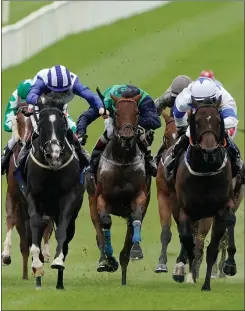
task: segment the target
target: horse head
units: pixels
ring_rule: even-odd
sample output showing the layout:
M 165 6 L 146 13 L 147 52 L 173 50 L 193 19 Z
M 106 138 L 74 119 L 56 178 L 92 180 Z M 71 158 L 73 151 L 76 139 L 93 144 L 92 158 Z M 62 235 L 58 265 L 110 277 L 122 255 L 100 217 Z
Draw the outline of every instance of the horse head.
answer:
M 121 99 L 111 94 L 111 98 L 115 101 L 115 108 L 114 127 L 115 135 L 118 139 L 122 147 L 126 149 L 131 149 L 136 142 L 139 117 L 138 102 L 142 96 L 140 94 L 133 97 L 128 97 L 125 95 Z
M 33 129 L 31 120 L 28 114 L 28 105 L 26 102 L 22 102 L 18 99 L 16 118 L 16 119 L 13 120 L 13 133 L 16 137 L 16 141 L 20 141 L 21 145 L 25 145 L 26 143 L 30 138 Z
M 224 121 L 218 110 L 221 100 L 221 98 L 215 102 L 208 98 L 204 99 L 202 103 L 199 103 L 194 100 L 192 102 L 194 109 L 192 109 L 190 117 L 190 142 L 192 146 L 201 150 L 205 162 L 214 163 L 216 159 L 217 154 L 221 149 L 224 149 L 226 143 L 225 138 L 225 134 Z
M 40 149 L 43 153 L 46 161 L 52 169 L 57 170 L 62 164 L 62 156 L 64 151 L 65 145 L 65 141 L 68 127 L 66 118 L 63 112 L 63 108 L 66 103 L 61 99 L 48 96 L 44 96 L 38 103 L 39 111 L 40 111 L 38 124 L 40 143 Z

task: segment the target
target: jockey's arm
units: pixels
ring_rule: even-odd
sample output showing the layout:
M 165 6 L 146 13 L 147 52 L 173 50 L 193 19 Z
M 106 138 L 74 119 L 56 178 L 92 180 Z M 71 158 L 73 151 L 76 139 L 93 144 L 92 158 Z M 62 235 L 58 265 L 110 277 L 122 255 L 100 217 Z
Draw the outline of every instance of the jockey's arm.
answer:
M 94 94 L 87 86 L 81 84 L 78 78 L 76 78 L 76 79 L 73 86 L 73 93 L 78 96 L 84 98 L 89 104 L 91 108 L 99 110 L 99 109 L 104 107 L 102 102 L 98 95 Z
M 147 98 L 144 102 L 143 101 L 139 107 L 140 114 L 139 119 L 139 125 L 145 129 L 150 130 L 148 129 L 155 130 L 161 127 L 161 121 L 157 113 L 157 110 L 153 100 L 151 98 Z
M 12 130 L 12 121 L 13 117 L 15 117 L 17 110 L 17 102 L 18 98 L 17 93 L 17 88 L 12 94 L 9 100 L 5 110 L 4 119 L 4 130 L 8 132 L 11 132 Z
M 100 117 L 100 116 L 97 109 L 89 108 L 88 110 L 82 113 L 78 119 L 77 124 L 77 128 L 76 133 L 81 135 L 86 134 L 87 128 L 89 125 L 90 124 L 98 118 Z
M 188 89 L 184 89 L 176 98 L 173 111 L 175 122 L 177 128 L 184 128 L 188 126 L 188 120 L 187 113 L 191 108 L 191 97 L 189 93 Z
M 37 102 L 39 98 L 44 92 L 46 88 L 45 82 L 40 78 L 37 78 L 36 82 L 34 84 L 31 88 L 26 98 L 26 102 L 30 105 L 35 105 Z
M 230 135 L 230 136 L 234 136 L 232 135 L 235 134 L 237 125 L 238 124 L 237 109 L 236 103 L 233 97 L 222 87 L 221 86 L 222 94 L 222 102 L 219 108 L 219 110 L 224 119 L 225 129 Z
M 170 97 L 171 92 L 170 87 L 164 94 L 155 100 L 155 104 L 157 108 L 157 112 L 158 116 L 161 116 L 163 110 L 167 108 L 165 107 L 170 107 L 170 109 L 172 105 L 171 104 L 171 95 Z

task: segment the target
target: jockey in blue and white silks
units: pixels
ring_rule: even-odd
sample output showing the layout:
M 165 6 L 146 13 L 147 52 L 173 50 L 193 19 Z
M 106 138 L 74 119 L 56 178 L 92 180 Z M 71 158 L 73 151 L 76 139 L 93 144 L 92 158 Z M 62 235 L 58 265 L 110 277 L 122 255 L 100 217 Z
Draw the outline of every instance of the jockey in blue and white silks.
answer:
M 82 84 L 79 80 L 78 76 L 71 72 L 65 67 L 61 65 L 57 65 L 49 69 L 45 69 L 41 70 L 37 73 L 32 81 L 32 86 L 27 96 L 26 101 L 29 105 L 35 105 L 40 96 L 44 94 L 48 94 L 51 91 L 63 94 L 66 105 L 73 99 L 75 95 L 85 99 L 89 104 L 93 108 L 99 111 L 99 113 L 101 116 L 104 112 L 103 104 L 101 100 L 98 95 L 94 94 L 88 87 Z M 68 117 L 68 125 L 75 133 L 74 127 L 77 124 Z
M 227 133 L 227 146 L 232 161 L 233 159 L 233 167 L 236 167 L 235 171 L 237 172 L 241 167 L 240 153 L 233 141 L 236 135 L 238 122 L 236 102 L 229 92 L 221 86 L 217 86 L 215 82 L 211 79 L 206 77 L 199 77 L 198 79 L 191 83 L 177 96 L 174 107 L 173 113 L 177 129 L 180 135 L 183 134 L 174 146 L 172 155 L 173 159 L 168 167 L 170 171 L 174 167 L 175 163 L 174 161 L 177 154 L 181 149 L 186 150 L 189 144 L 190 130 L 188 124 L 187 113 L 192 107 L 192 98 L 201 103 L 206 98 L 211 98 L 214 102 L 221 97 L 221 103 L 218 109 L 224 120 L 225 129 Z

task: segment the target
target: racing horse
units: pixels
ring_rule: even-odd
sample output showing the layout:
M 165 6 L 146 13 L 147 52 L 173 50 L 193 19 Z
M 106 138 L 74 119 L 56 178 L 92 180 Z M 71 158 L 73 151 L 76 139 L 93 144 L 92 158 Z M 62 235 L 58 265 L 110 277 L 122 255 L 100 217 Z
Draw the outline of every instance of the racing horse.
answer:
M 65 103 L 62 98 L 58 98 L 51 94 L 47 95 L 38 102 L 39 114 L 39 120 L 33 109 L 33 113 L 37 122 L 39 135 L 33 142 L 27 161 L 27 170 L 26 174 L 28 210 L 30 218 L 30 222 L 32 237 L 31 254 L 33 259 L 32 264 L 33 273 L 36 279 L 36 286 L 41 288 L 41 278 L 44 273 L 44 268 L 43 263 L 39 258 L 41 242 L 41 237 L 47 222 L 53 220 L 56 225 L 56 230 L 55 235 L 57 243 L 56 253 L 50 268 L 58 270 L 58 275 L 56 289 L 64 289 L 63 278 L 63 274 L 65 267 L 64 263 L 68 252 L 68 244 L 73 239 L 75 232 L 75 222 L 82 205 L 84 192 L 84 186 L 80 179 L 80 167 L 77 155 L 71 142 L 73 141 L 73 135 L 68 128 L 67 120 L 63 112 L 63 108 Z M 80 165 L 88 166 L 88 160 L 84 158 L 84 162 Z
M 11 265 L 11 258 L 12 232 L 15 225 L 20 238 L 20 249 L 23 261 L 23 272 L 22 279 L 28 279 L 28 266 L 30 229 L 28 219 L 28 214 L 26 211 L 26 200 L 23 194 L 20 190 L 16 180 L 13 174 L 17 166 L 17 160 L 21 147 L 30 140 L 32 131 L 33 130 L 30 118 L 25 116 L 27 112 L 28 106 L 26 103 L 22 103 L 18 100 L 16 118 L 13 118 L 12 123 L 13 136 L 15 137 L 15 141 L 17 142 L 13 148 L 12 154 L 10 158 L 6 174 L 7 180 L 7 187 L 5 209 L 6 207 L 6 222 L 7 232 L 2 255 L 2 265 Z M 43 235 L 44 245 L 43 250 L 44 262 L 48 261 L 50 257 L 49 240 L 53 230 L 52 223 L 49 223 L 45 230 Z
M 231 276 L 236 275 L 236 265 L 234 256 L 236 252 L 234 232 L 236 217 L 234 213 L 235 206 L 232 182 L 232 177 L 231 164 L 227 153 L 224 124 L 224 121 L 218 110 L 221 100 L 219 98 L 215 104 L 211 99 L 205 99 L 202 104 L 198 103 L 193 98 L 190 119 L 190 144 L 187 151 L 179 159 L 176 174 L 176 180 L 175 185 L 178 216 L 177 221 L 180 240 L 186 250 L 188 258 L 190 273 L 193 277 L 193 281 L 196 282 L 196 270 L 193 264 L 194 254 L 194 224 L 198 221 L 210 217 L 214 217 L 211 240 L 208 246 L 206 258 L 207 264 L 206 275 L 202 290 L 208 291 L 212 290 L 210 284 L 212 268 L 217 258 L 219 243 L 227 227 L 228 235 L 228 258 L 225 262 L 223 269 L 224 273 Z
M 127 280 L 127 269 L 130 258 L 133 260 L 142 259 L 143 255 L 140 243 L 141 241 L 141 226 L 146 213 L 150 198 L 151 177 L 146 174 L 143 156 L 137 145 L 139 114 L 138 106 L 137 104 L 142 95 L 132 96 L 125 94 L 123 98 L 118 98 L 112 94 L 111 97 L 115 102 L 114 131 L 113 136 L 108 144 L 101 157 L 97 171 L 97 183 L 95 193 L 89 193 L 90 215 L 96 231 L 97 244 L 100 251 L 100 257 L 97 272 L 115 272 L 118 268 L 118 263 L 113 255 L 113 249 L 111 241 L 111 231 L 112 222 L 110 214 L 124 218 L 127 222 L 127 231 L 123 249 L 121 250 L 119 259 L 122 273 L 121 284 L 126 286 Z

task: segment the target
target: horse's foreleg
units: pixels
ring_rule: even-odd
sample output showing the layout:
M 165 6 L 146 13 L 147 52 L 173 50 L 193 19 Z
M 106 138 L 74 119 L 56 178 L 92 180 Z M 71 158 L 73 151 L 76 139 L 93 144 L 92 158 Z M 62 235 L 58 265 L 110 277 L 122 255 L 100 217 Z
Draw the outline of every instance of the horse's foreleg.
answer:
M 102 249 L 106 257 L 106 260 L 100 260 L 98 269 L 96 270 L 99 272 L 107 271 L 108 272 L 113 272 L 117 270 L 118 268 L 118 263 L 113 255 L 113 249 L 111 241 L 111 230 L 112 222 L 111 217 L 108 211 L 107 210 L 107 204 L 102 195 L 99 195 L 98 199 L 97 200 L 97 210 L 99 215 L 101 228 L 102 229 L 104 245 L 103 244 Z M 103 256 L 102 252 L 101 255 Z
M 237 271 L 236 267 L 235 258 L 234 258 L 236 251 L 235 240 L 235 236 L 234 232 L 236 221 L 236 216 L 231 207 L 229 206 L 225 216 L 225 221 L 228 234 L 228 247 L 227 249 L 228 257 L 224 264 L 223 270 L 226 275 L 233 276 L 235 275 Z M 228 202 L 231 204 L 232 206 L 232 202 Z
M 63 247 L 65 242 L 67 238 L 67 229 L 70 222 L 73 216 L 74 210 L 74 205 L 76 198 L 77 193 L 74 189 L 72 191 L 63 196 L 60 201 L 59 219 L 56 219 L 57 224 L 57 228 L 55 234 L 57 244 L 55 257 L 51 265 L 51 269 L 63 270 L 65 269 L 64 264 L 64 258 Z
M 30 251 L 31 252 L 32 260 L 32 269 L 33 273 L 36 278 L 41 277 L 43 276 L 44 272 L 43 263 L 40 259 L 42 234 L 44 229 L 44 225 L 41 217 L 37 210 L 37 208 L 34 200 L 31 194 L 29 193 L 27 197 L 28 206 L 28 210 L 30 218 L 30 225 L 32 237 L 32 243 Z
M 121 283 L 122 285 L 126 285 L 127 281 L 127 269 L 130 257 L 130 252 L 133 244 L 132 240 L 133 234 L 133 228 L 131 220 L 128 220 L 127 225 L 127 231 L 125 239 L 124 246 L 121 252 L 120 253 L 120 262 L 122 274 L 122 278 Z
M 14 202 L 14 200 L 9 192 L 7 192 L 6 197 L 6 226 L 7 231 L 6 238 L 4 242 L 4 248 L 2 254 L 2 263 L 3 265 L 7 265 L 11 264 L 11 258 L 10 254 L 12 242 L 12 232 L 14 227 L 16 223 L 16 209 L 18 204 Z
M 136 199 L 132 203 L 132 208 L 133 212 L 131 214 L 131 220 L 133 228 L 133 234 L 132 241 L 133 245 L 131 250 L 130 252 L 130 256 L 132 260 L 138 260 L 143 258 L 143 254 L 142 250 L 140 246 L 141 238 L 141 228 L 143 219 L 145 212 L 147 197 L 144 191 L 141 191 L 141 192 Z
M 205 239 L 211 227 L 213 219 L 212 217 L 208 218 L 202 219 L 198 222 L 198 226 L 195 241 L 195 248 L 194 255 L 195 255 L 192 267 L 193 280 L 196 282 L 196 278 L 200 277 L 199 276 L 200 267 L 203 259 L 203 255 L 204 245 Z
M 217 258 L 219 245 L 221 239 L 225 231 L 225 223 L 223 215 L 221 218 L 219 215 L 214 218 L 213 223 L 212 231 L 211 240 L 207 248 L 206 259 L 207 265 L 205 281 L 202 287 L 202 290 L 206 291 L 210 291 L 211 289 L 210 282 L 211 278 L 212 268 Z
M 225 278 L 226 276 L 226 275 L 223 270 L 223 269 L 225 262 L 226 258 L 226 254 L 228 243 L 228 234 L 227 230 L 226 230 L 220 242 L 219 248 L 219 252 L 221 252 L 221 254 L 219 264 L 219 269 L 220 275 L 219 273 L 219 278 Z M 217 260 L 216 261 L 217 263 Z
M 46 228 L 45 229 L 43 236 L 43 240 L 44 244 L 42 249 L 42 253 L 44 257 L 44 262 L 46 263 L 50 262 L 51 255 L 50 254 L 50 248 L 49 241 L 51 237 L 53 230 L 53 222 L 50 220 Z
M 171 215 L 172 211 L 171 206 L 172 203 L 165 186 L 164 187 L 164 182 L 162 178 L 159 176 L 157 176 L 157 191 L 158 207 L 160 219 L 162 230 L 160 238 L 162 246 L 158 264 L 155 269 L 155 272 L 158 273 L 164 272 L 168 272 L 167 265 L 167 248 L 169 243 L 170 243 L 172 235 L 171 230 Z
M 20 250 L 22 255 L 23 263 L 23 279 L 27 280 L 28 278 L 28 260 L 30 251 L 29 248 L 28 237 L 26 233 L 25 221 L 26 220 L 21 218 L 21 212 L 16 223 L 16 228 L 19 234 L 20 238 Z
M 192 274 L 192 265 L 194 257 L 194 239 L 192 225 L 188 217 L 185 213 L 181 207 L 179 217 L 179 222 L 178 226 L 180 241 L 185 249 L 187 253 L 189 265 L 189 273 L 187 279 L 187 283 L 194 283 L 193 277 Z

